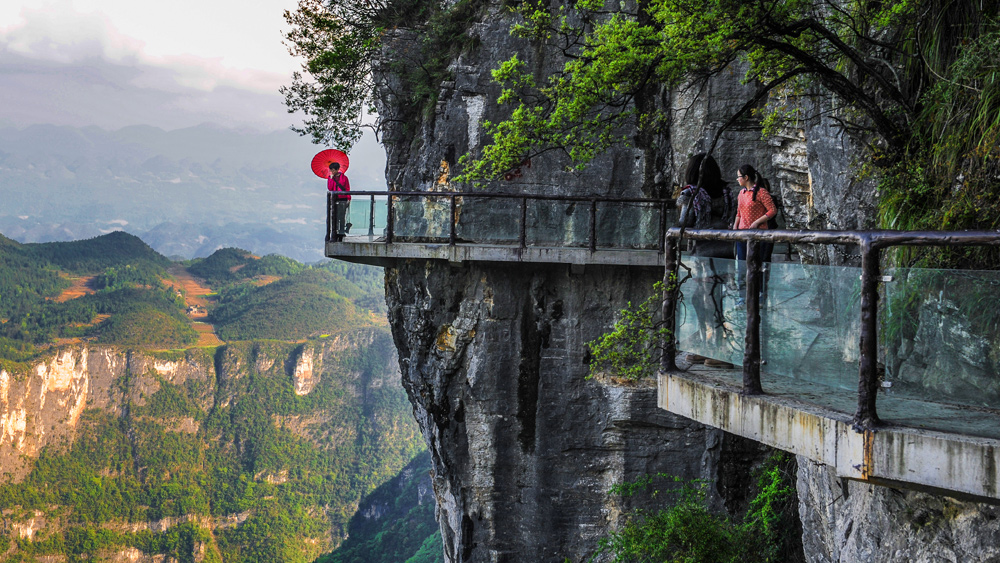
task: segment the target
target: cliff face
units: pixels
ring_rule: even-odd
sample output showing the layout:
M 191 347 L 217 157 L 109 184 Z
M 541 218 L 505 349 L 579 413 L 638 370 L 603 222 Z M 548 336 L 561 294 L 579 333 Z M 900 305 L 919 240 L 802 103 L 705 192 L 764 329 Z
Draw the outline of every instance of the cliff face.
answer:
M 733 454 L 733 439 L 656 409 L 652 387 L 612 387 L 587 378 L 585 343 L 609 329 L 619 309 L 646 297 L 661 271 L 588 267 L 582 272 L 565 266 L 495 265 L 411 261 L 387 270 L 386 296 L 404 382 L 432 456 L 440 522 L 448 562 L 584 560 L 594 550 L 598 538 L 619 521 L 624 501 L 608 493 L 609 485 L 649 473 L 666 472 L 685 477 L 719 478 L 718 506 L 740 495 L 737 474 L 758 457 Z M 511 19 L 494 3 L 469 31 L 476 45 L 451 61 L 452 78 L 441 83 L 436 105 L 422 113 L 410 103 L 408 87 L 388 62 L 419 57 L 420 35 L 400 28 L 388 38 L 379 80 L 382 95 L 381 116 L 386 120 L 387 180 L 395 190 L 436 191 L 453 189 L 448 174 L 460 154 L 478 150 L 486 140 L 480 124 L 505 118 L 489 71 L 516 52 L 541 78 L 562 64 L 559 57 L 509 35 Z M 860 485 L 831 483 L 828 469 L 807 464 L 799 470 L 800 504 L 807 558 L 814 561 L 924 560 L 948 554 L 934 543 L 946 536 L 959 558 L 979 559 L 963 534 L 996 517 L 992 507 Z M 512 180 L 495 183 L 489 189 L 514 193 L 645 196 L 668 195 L 689 155 L 705 150 L 715 132 L 748 96 L 736 72 L 712 81 L 701 92 L 660 90 L 643 101 L 671 110 L 670 125 L 651 138 L 636 138 L 633 147 L 615 147 L 581 172 L 565 172 L 566 161 L 551 153 L 535 160 Z M 722 137 L 716 153 L 726 179 L 744 162 L 752 163 L 771 180 L 784 209 L 782 220 L 789 228 L 864 228 L 873 225 L 875 196 L 872 186 L 854 180 L 850 172 L 857 146 L 827 119 L 806 119 L 801 127 L 761 141 L 759 123 L 739 123 Z M 803 259 L 820 263 L 857 264 L 851 249 L 801 248 Z M 896 513 L 937 515 L 897 525 Z M 808 102 L 807 114 L 823 113 L 825 101 Z M 917 521 L 934 522 L 934 534 Z
M 403 367 L 403 381 L 432 454 L 438 509 L 447 561 L 562 561 L 564 557 L 583 559 L 624 508 L 607 492 L 613 484 L 662 471 L 693 478 L 711 464 L 705 458 L 707 433 L 703 427 L 656 409 L 655 387 L 644 386 L 633 388 L 609 387 L 585 378 L 584 342 L 599 335 L 627 295 L 640 295 L 650 287 L 656 276 L 605 270 L 574 277 L 564 266 L 514 274 L 507 268 L 467 267 L 456 269 L 417 263 L 389 271 L 387 292 L 392 324 Z
M 338 544 L 362 494 L 396 473 L 418 451 L 419 441 L 399 379 L 389 336 L 382 330 L 360 330 L 302 344 L 267 342 L 230 344 L 216 350 L 154 355 L 108 347 L 65 348 L 22 372 L 0 370 L 0 474 L 4 476 L 0 507 L 0 531 L 11 540 L 0 543 L 0 553 L 40 556 L 88 555 L 98 561 L 235 560 L 241 557 L 264 560 L 310 560 Z
M 688 478 L 716 479 L 719 468 L 729 467 L 727 437 L 656 408 L 655 383 L 623 388 L 588 379 L 586 343 L 609 329 L 619 309 L 647 298 L 663 271 L 586 267 L 582 272 L 564 265 L 460 265 L 414 261 L 387 270 L 387 303 L 406 388 L 432 455 L 438 511 L 447 562 L 585 560 L 603 537 L 637 501 L 608 493 L 614 484 L 661 472 Z M 456 190 L 446 176 L 458 156 L 485 143 L 480 121 L 501 119 L 504 113 L 493 103 L 500 91 L 488 75 L 495 63 L 517 52 L 543 77 L 561 62 L 509 35 L 510 20 L 497 5 L 471 31 L 479 46 L 452 61 L 453 79 L 442 84 L 434 110 L 402 126 L 403 118 L 416 112 L 405 104 L 406 85 L 393 73 L 380 76 L 385 104 L 379 112 L 386 121 L 387 180 L 400 190 Z M 712 101 L 675 114 L 676 126 L 655 139 L 643 139 L 634 147 L 619 147 L 600 157 L 584 173 L 565 172 L 566 161 L 556 156 L 537 157 L 516 179 L 491 186 L 490 190 L 538 194 L 648 196 L 667 194 L 689 155 L 708 143 L 709 130 L 744 88 L 735 82 L 712 84 Z M 723 139 L 736 152 L 723 164 L 728 171 L 763 145 L 750 131 Z M 386 48 L 386 58 L 410 56 L 419 50 L 419 36 L 397 29 Z M 638 226 L 625 222 L 601 226 L 627 241 Z M 649 103 L 684 105 L 667 93 L 655 94 Z M 566 232 L 575 228 L 571 220 L 552 216 Z M 726 490 L 715 501 L 722 505 Z

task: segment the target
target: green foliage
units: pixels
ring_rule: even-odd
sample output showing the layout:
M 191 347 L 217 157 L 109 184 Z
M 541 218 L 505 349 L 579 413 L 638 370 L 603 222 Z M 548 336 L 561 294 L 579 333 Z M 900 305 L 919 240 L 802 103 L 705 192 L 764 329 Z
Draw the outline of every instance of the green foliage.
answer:
M 906 230 L 995 230 L 1000 228 L 1000 184 L 996 181 L 1000 168 L 1000 73 L 995 64 L 1000 52 L 1000 7 L 992 6 L 984 11 L 964 3 L 957 3 L 929 24 L 922 34 L 926 41 L 919 52 L 936 81 L 921 99 L 921 112 L 907 150 L 907 158 L 876 175 L 880 194 L 879 227 Z M 1000 269 L 1000 254 L 993 249 L 977 248 L 903 248 L 893 249 L 892 257 L 897 265 L 951 268 Z
M 159 268 L 162 276 L 164 268 L 169 265 L 169 260 L 158 253 L 137 237 L 121 231 L 117 231 L 90 239 L 67 242 L 44 243 L 24 245 L 35 256 L 48 261 L 67 271 L 75 273 L 94 273 L 129 263 L 134 267 L 144 269 Z
M 193 343 L 198 340 L 198 335 L 187 320 L 158 309 L 151 305 L 144 304 L 112 316 L 99 324 L 95 329 L 99 343 L 131 346 L 173 348 L 179 348 Z
M 675 87 L 688 82 L 702 83 L 738 62 L 746 63 L 745 82 L 757 85 L 758 90 L 726 125 L 760 106 L 769 93 L 794 94 L 815 83 L 859 115 L 852 121 L 877 133 L 895 154 L 903 147 L 915 97 L 895 81 L 894 71 L 900 60 L 877 66 L 868 63 L 869 51 L 914 40 L 913 23 L 923 17 L 920 0 L 910 0 L 887 5 L 848 0 L 832 10 L 825 3 L 802 0 L 767 1 L 763 0 L 657 0 L 646 4 L 610 6 L 603 2 L 579 1 L 573 7 L 536 1 L 523 2 L 514 9 L 523 21 L 511 31 L 567 56 L 563 69 L 538 84 L 531 69 L 515 56 L 501 64 L 493 76 L 504 88 L 497 102 L 513 106 L 508 119 L 484 125 L 494 139 L 481 155 L 467 155 L 462 178 L 479 181 L 492 179 L 534 155 L 553 150 L 562 151 L 577 169 L 611 146 L 627 141 L 622 132 L 638 129 L 639 135 L 665 127 L 665 111 L 652 101 L 662 87 Z
M 98 290 L 111 290 L 138 287 L 160 287 L 165 271 L 161 265 L 156 265 L 146 262 L 135 265 L 131 264 L 107 268 L 100 274 L 93 278 L 92 287 Z
M 603 373 L 631 380 L 654 376 L 659 366 L 660 346 L 663 339 L 670 334 L 670 330 L 662 325 L 656 318 L 662 301 L 663 283 L 658 281 L 653 287 L 653 293 L 636 308 L 629 302 L 626 308 L 620 311 L 618 319 L 609 332 L 586 344 L 591 356 L 589 367 L 590 377 Z
M 332 553 L 317 559 L 316 563 L 433 563 L 443 561 L 443 550 L 439 528 L 434 517 L 434 504 L 430 488 L 430 456 L 428 452 L 423 452 L 409 463 L 399 475 L 379 487 L 361 502 L 358 513 L 352 518 L 348 528 L 348 539 Z M 378 517 L 372 519 L 367 513 L 367 507 L 378 507 Z
M 193 261 L 188 268 L 189 272 L 203 279 L 213 286 L 223 286 L 264 276 L 287 276 L 298 272 L 304 269 L 303 265 L 291 259 L 278 255 L 269 255 L 262 257 L 257 257 L 244 250 L 236 248 L 222 248 L 206 258 Z
M 202 545 L 208 562 L 312 561 L 330 536 L 343 533 L 359 499 L 395 474 L 422 446 L 405 394 L 398 386 L 371 384 L 374 379 L 387 377 L 393 351 L 388 333 L 357 336 L 371 346 L 347 348 L 325 358 L 319 384 L 307 395 L 298 396 L 284 364 L 302 350 L 293 344 L 260 342 L 220 348 L 214 363 L 227 377 L 210 376 L 174 385 L 153 372 L 127 375 L 116 382 L 112 395 L 124 402 L 121 410 L 86 409 L 81 416 L 75 442 L 45 448 L 24 480 L 0 487 L 0 510 L 9 518 L 19 519 L 36 510 L 62 525 L 42 531 L 32 539 L 16 539 L 18 556 L 66 555 L 72 561 L 89 560 L 103 550 L 132 546 L 147 554 L 166 554 L 180 561 L 191 561 Z M 159 532 L 124 533 L 125 524 L 193 516 L 197 518 Z M 241 525 L 216 529 L 214 535 L 196 524 L 211 518 L 225 519 L 238 515 L 246 518 Z M 314 421 L 308 432 L 298 425 L 299 420 Z M 186 430 L 177 429 L 185 418 L 195 422 Z
M 425 539 L 416 553 L 403 563 L 443 563 L 443 543 L 440 530 L 436 530 L 435 533 Z
M 370 325 L 371 321 L 348 300 L 332 288 L 354 286 L 341 277 L 319 270 L 305 270 L 297 274 L 261 287 L 243 286 L 221 294 L 218 307 L 212 311 L 210 317 L 220 337 L 227 340 L 241 340 L 265 338 L 287 340 L 297 340 L 331 331 Z
M 7 318 L 15 312 L 31 306 L 46 297 L 54 297 L 70 285 L 69 281 L 59 275 L 58 271 L 46 260 L 34 256 L 27 247 L 0 235 L 0 318 Z
M 442 82 L 449 77 L 447 66 L 453 57 L 472 42 L 466 31 L 487 4 L 482 0 L 459 0 L 453 4 L 411 0 L 397 0 L 370 2 L 355 0 L 325 3 L 320 0 L 300 0 L 297 11 L 284 13 L 291 29 L 285 36 L 291 55 L 302 59 L 302 73 L 293 73 L 291 85 L 281 89 L 290 112 L 302 111 L 306 116 L 304 126 L 294 130 L 310 135 L 317 144 L 330 144 L 347 150 L 360 138 L 364 114 L 375 114 L 374 103 L 375 90 L 372 63 L 382 56 L 382 48 L 392 48 L 392 69 L 399 77 L 410 97 L 400 105 L 404 121 L 434 107 Z M 394 35 L 389 31 L 398 27 L 416 30 L 420 41 L 414 45 L 393 44 L 385 39 Z
M 197 337 L 181 309 L 181 303 L 173 293 L 165 289 L 126 288 L 117 290 L 108 290 L 59 303 L 52 301 L 36 302 L 31 308 L 25 308 L 3 325 L 0 331 L 6 338 L 39 344 L 49 342 L 59 336 L 92 336 L 102 343 L 142 346 L 177 347 L 194 341 Z M 96 326 L 89 326 L 98 314 L 106 314 L 111 316 Z M 74 323 L 88 326 L 73 327 Z
M 682 486 L 662 492 L 678 496 L 668 508 L 658 511 L 635 511 L 622 528 L 600 542 L 599 550 L 592 559 L 610 556 L 614 562 L 650 563 L 666 561 L 692 563 L 754 562 L 759 563 L 788 561 L 795 550 L 794 523 L 797 518 L 797 505 L 790 456 L 780 453 L 773 455 L 756 473 L 755 495 L 745 515 L 738 521 L 710 512 L 707 501 L 707 483 L 703 481 L 684 482 L 678 478 L 662 474 L 656 476 Z M 650 488 L 655 479 L 648 478 L 613 491 L 628 496 Z M 656 497 L 661 491 L 654 490 L 650 493 Z

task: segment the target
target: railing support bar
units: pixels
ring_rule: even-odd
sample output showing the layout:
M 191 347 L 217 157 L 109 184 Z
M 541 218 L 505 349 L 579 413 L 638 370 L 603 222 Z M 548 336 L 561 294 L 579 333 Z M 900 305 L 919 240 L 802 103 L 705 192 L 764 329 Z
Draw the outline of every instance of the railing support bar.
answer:
M 677 238 L 665 238 L 661 243 L 664 249 L 665 263 L 663 281 L 663 299 L 661 309 L 661 314 L 663 325 L 667 330 L 662 343 L 660 363 L 660 369 L 665 372 L 676 371 L 676 315 L 677 297 L 679 289 L 678 277 L 679 261 L 677 256 L 678 244 Z
M 663 254 L 666 250 L 666 223 L 667 219 L 666 214 L 667 209 L 666 202 L 661 202 L 660 205 L 659 239 L 659 252 Z
M 333 217 L 334 209 L 333 192 L 329 191 L 327 193 L 327 208 L 325 242 L 331 242 L 334 238 L 332 235 L 332 226 L 334 223 Z
M 456 210 L 457 208 L 456 197 L 453 193 L 450 198 L 450 221 L 449 246 L 455 246 L 456 240 L 456 231 L 457 215 Z
M 370 206 L 369 227 L 368 236 L 373 239 L 374 235 L 375 208 L 375 196 L 371 194 L 370 199 Z
M 527 209 L 527 198 L 523 197 L 521 198 L 520 215 L 519 244 L 521 249 L 526 249 L 526 231 Z
M 596 251 L 596 234 L 597 230 L 596 221 L 596 216 L 597 200 L 592 198 L 590 209 L 590 251 L 592 252 Z
M 746 294 L 745 298 L 747 321 L 745 341 L 745 349 L 743 365 L 743 386 L 742 393 L 746 395 L 758 395 L 763 393 L 760 378 L 761 351 L 760 330 L 761 319 L 760 312 L 760 295 L 762 280 L 762 260 L 760 242 L 755 240 L 750 240 L 747 244 L 747 267 Z
M 853 424 L 855 430 L 859 432 L 875 429 L 881 422 L 877 414 L 876 403 L 878 387 L 877 367 L 878 341 L 877 335 L 878 323 L 877 311 L 879 295 L 878 288 L 880 273 L 880 248 L 873 244 L 870 237 L 864 237 L 861 244 L 862 260 L 861 291 L 861 323 L 858 397 L 858 405 Z
M 387 221 L 386 244 L 393 244 L 394 234 L 394 221 L 393 198 L 393 194 L 389 192 L 387 200 Z

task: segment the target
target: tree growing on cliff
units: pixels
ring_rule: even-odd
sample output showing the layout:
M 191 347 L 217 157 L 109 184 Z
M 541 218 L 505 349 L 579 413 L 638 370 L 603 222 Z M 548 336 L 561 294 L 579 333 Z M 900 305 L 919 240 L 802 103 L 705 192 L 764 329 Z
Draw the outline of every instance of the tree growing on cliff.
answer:
M 662 87 L 702 88 L 711 77 L 745 68 L 743 82 L 755 85 L 755 92 L 721 129 L 763 106 L 765 101 L 794 100 L 803 94 L 831 96 L 834 116 L 846 129 L 873 135 L 880 154 L 892 163 L 903 156 L 921 110 L 921 99 L 940 69 L 928 63 L 926 38 L 941 34 L 939 11 L 964 3 L 939 0 L 907 0 L 896 3 L 874 3 L 857 0 L 656 0 L 639 4 L 635 11 L 608 9 L 600 0 L 581 0 L 570 8 L 530 0 L 515 8 L 522 20 L 511 31 L 561 52 L 568 59 L 561 72 L 540 81 L 517 55 L 503 62 L 492 75 L 505 86 L 498 103 L 514 106 L 508 120 L 486 124 L 494 139 L 478 158 L 468 162 L 465 177 L 479 179 L 495 177 L 529 157 L 552 150 L 564 151 L 575 165 L 584 165 L 600 152 L 623 140 L 621 130 L 664 127 L 667 109 L 653 102 Z M 783 118 L 800 116 L 797 104 L 772 103 L 764 120 L 765 129 L 780 124 Z M 978 34 L 967 23 L 949 22 L 959 35 Z M 939 66 L 949 62 L 937 56 Z
M 563 150 L 575 164 L 584 164 L 612 144 L 620 142 L 622 126 L 662 128 L 666 109 L 650 101 L 662 87 L 702 87 L 710 78 L 744 65 L 744 82 L 756 85 L 756 92 L 722 129 L 761 105 L 769 95 L 796 96 L 818 86 L 838 100 L 844 125 L 871 130 L 892 153 L 901 151 L 915 113 L 915 92 L 900 80 L 899 67 L 908 63 L 903 51 L 922 17 L 920 0 L 888 4 L 855 1 L 833 2 L 822 0 L 659 0 L 639 4 L 637 11 L 606 11 L 603 1 L 581 0 L 571 9 L 561 6 L 553 11 L 540 2 L 522 3 L 517 10 L 523 20 L 511 32 L 555 47 L 568 58 L 561 72 L 538 83 L 517 55 L 502 63 L 493 76 L 505 86 L 499 102 L 516 106 L 507 120 L 488 125 L 494 141 L 467 170 L 468 177 L 489 178 L 530 156 L 550 150 Z M 769 117 L 772 123 L 783 115 L 779 107 Z
M 284 16 L 291 28 L 284 36 L 290 55 L 304 59 L 301 71 L 293 73 L 291 85 L 281 88 L 289 114 L 300 110 L 306 115 L 303 127 L 292 127 L 297 133 L 311 135 L 315 144 L 330 143 L 336 146 L 350 147 L 358 140 L 365 125 L 365 115 L 374 113 L 374 83 L 372 77 L 372 66 L 384 28 L 381 23 L 386 3 L 380 0 L 355 0 L 327 2 L 320 0 L 300 0 L 296 11 L 285 11 Z
M 293 73 L 291 85 L 280 88 L 289 113 L 300 111 L 305 114 L 303 126 L 291 128 L 303 135 L 310 135 L 317 144 L 328 143 L 347 149 L 359 139 L 364 128 L 370 128 L 379 136 L 386 116 L 376 115 L 375 100 L 378 86 L 393 99 L 384 101 L 397 107 L 399 114 L 396 119 L 408 120 L 436 103 L 441 84 L 449 74 L 447 66 L 452 56 L 472 42 L 465 32 L 487 3 L 482 0 L 461 0 L 447 5 L 421 0 L 299 0 L 298 10 L 284 12 L 291 29 L 285 36 L 290 55 L 303 59 L 302 72 Z M 391 30 L 415 30 L 415 39 L 406 49 L 390 49 L 387 40 Z M 390 83 L 375 84 L 376 65 L 386 64 L 383 70 L 396 76 L 402 87 L 394 92 Z

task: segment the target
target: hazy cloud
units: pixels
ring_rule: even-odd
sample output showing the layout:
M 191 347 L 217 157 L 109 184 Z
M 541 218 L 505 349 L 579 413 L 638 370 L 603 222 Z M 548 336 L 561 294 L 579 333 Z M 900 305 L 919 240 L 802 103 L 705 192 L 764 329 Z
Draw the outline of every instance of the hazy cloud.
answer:
M 105 14 L 96 11 L 83 13 L 67 9 L 68 1 L 49 2 L 49 8 L 19 11 L 17 16 L 0 9 L 0 99 L 6 101 L 0 109 L 0 120 L 18 125 L 43 122 L 79 126 L 92 124 L 111 129 L 134 124 L 147 124 L 170 129 L 185 127 L 208 121 L 261 129 L 279 129 L 294 124 L 294 117 L 287 114 L 277 89 L 289 80 L 289 72 L 277 72 L 275 62 L 264 68 L 240 68 L 226 65 L 227 56 L 202 56 L 182 51 L 187 44 L 178 40 L 172 51 L 161 46 L 161 54 L 150 54 L 147 42 L 122 34 Z M 275 9 L 268 49 L 283 53 L 277 26 L 281 9 Z M 195 41 L 191 28 L 174 31 Z M 260 38 L 240 36 L 242 41 L 262 43 Z M 239 52 L 240 42 L 232 41 L 229 49 Z M 212 41 L 225 41 L 225 37 L 215 37 Z

